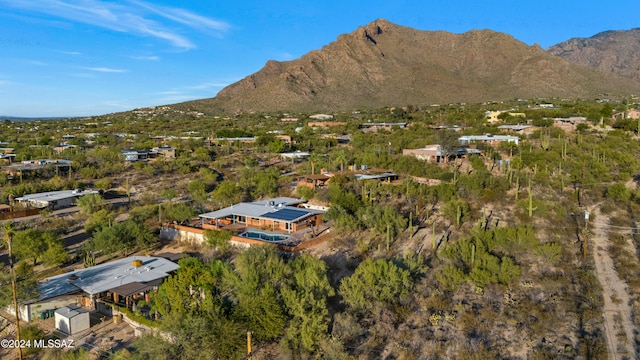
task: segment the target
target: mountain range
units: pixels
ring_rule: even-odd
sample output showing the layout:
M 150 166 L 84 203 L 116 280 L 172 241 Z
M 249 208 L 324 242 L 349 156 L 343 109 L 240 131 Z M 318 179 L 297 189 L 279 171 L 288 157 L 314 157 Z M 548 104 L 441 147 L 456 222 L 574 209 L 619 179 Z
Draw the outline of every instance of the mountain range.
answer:
M 588 39 L 572 39 L 545 50 L 537 45 L 530 46 L 506 34 L 488 30 L 473 30 L 459 35 L 443 31 L 423 31 L 401 26 L 380 18 L 349 34 L 340 35 L 336 41 L 294 60 L 284 62 L 270 61 L 259 71 L 221 90 L 215 98 L 199 100 L 185 103 L 190 108 L 205 111 L 220 111 L 228 113 L 274 111 L 330 111 L 398 106 L 411 104 L 421 106 L 429 104 L 496 101 L 520 98 L 560 97 L 565 98 L 591 98 L 640 94 L 640 29 L 604 32 Z

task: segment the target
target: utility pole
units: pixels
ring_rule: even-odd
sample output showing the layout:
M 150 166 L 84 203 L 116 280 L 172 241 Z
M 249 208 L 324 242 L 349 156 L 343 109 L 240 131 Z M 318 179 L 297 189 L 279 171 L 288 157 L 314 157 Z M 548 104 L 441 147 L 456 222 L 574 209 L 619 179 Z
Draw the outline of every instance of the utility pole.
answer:
M 247 360 L 251 360 L 252 358 L 252 342 L 251 338 L 252 334 L 251 331 L 247 331 Z
M 8 222 L 3 225 L 3 229 L 5 233 L 5 237 L 7 244 L 9 261 L 12 278 L 12 288 L 14 308 L 15 313 L 16 327 L 16 339 L 18 344 L 20 344 L 20 326 L 19 309 L 17 300 L 16 277 L 13 260 L 12 253 L 13 223 Z M 18 350 L 19 360 L 23 360 L 22 348 L 18 345 Z

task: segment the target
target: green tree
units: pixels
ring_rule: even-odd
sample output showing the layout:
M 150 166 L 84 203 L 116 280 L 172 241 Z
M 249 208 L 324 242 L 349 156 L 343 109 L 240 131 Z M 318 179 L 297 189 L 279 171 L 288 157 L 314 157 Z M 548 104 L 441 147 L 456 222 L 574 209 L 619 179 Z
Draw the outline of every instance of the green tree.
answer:
M 211 198 L 218 208 L 226 207 L 239 202 L 242 194 L 242 190 L 235 181 L 226 180 L 219 183 L 215 189 L 211 192 Z
M 189 220 L 195 217 L 197 214 L 194 208 L 184 203 L 179 203 L 175 204 L 167 204 L 163 209 L 163 220 L 170 221 L 176 221 L 180 222 Z
M 327 336 L 329 324 L 329 312 L 327 306 L 327 298 L 334 295 L 334 291 L 329 283 L 324 262 L 308 254 L 303 254 L 287 265 L 292 276 L 290 285 L 282 289 L 282 296 L 288 312 L 291 319 L 283 339 L 289 349 L 302 349 L 306 351 L 313 351 L 317 349 L 320 341 Z
M 348 161 L 347 154 L 345 150 L 341 149 L 334 153 L 334 161 L 337 162 L 340 166 L 340 171 L 343 172 L 345 163 Z
M 45 266 L 56 266 L 64 264 L 68 260 L 68 256 L 63 244 L 62 240 L 58 239 L 55 237 L 49 236 L 46 240 L 46 249 L 40 257 L 42 261 Z
M 189 314 L 220 314 L 222 310 L 222 299 L 214 295 L 219 294 L 218 287 L 221 280 L 223 264 L 219 261 L 215 261 L 208 266 L 195 258 L 187 258 L 179 261 L 180 267 L 176 273 L 168 278 L 159 288 L 157 293 L 153 295 L 152 301 L 155 307 L 161 314 L 166 316 L 172 314 L 184 315 Z
M 284 261 L 280 257 L 274 247 L 252 247 L 241 254 L 235 259 L 233 271 L 225 270 L 223 282 L 230 295 L 230 300 L 234 303 L 232 318 L 246 324 L 254 333 L 256 339 L 260 341 L 274 339 L 283 333 L 287 318 L 279 294 L 279 289 L 286 281 Z
M 212 230 L 208 229 L 204 231 L 204 238 L 206 243 L 210 246 L 224 253 L 230 246 L 230 240 L 233 234 L 230 230 Z
M 102 195 L 98 194 L 87 194 L 79 197 L 76 203 L 82 212 L 88 215 L 90 215 L 101 209 L 105 207 L 107 203 L 102 197 Z
M 85 223 L 84 229 L 87 233 L 92 234 L 100 229 L 108 227 L 115 222 L 115 214 L 107 209 L 101 209 L 96 212 L 91 214 Z
M 365 313 L 372 314 L 374 308 L 380 306 L 386 308 L 392 309 L 406 298 L 413 286 L 409 271 L 402 269 L 390 261 L 383 259 L 371 260 L 373 259 L 365 259 L 356 269 L 353 275 L 342 280 L 339 291 L 344 301 L 350 309 L 359 313 Z
M 123 222 L 114 224 L 110 227 L 102 228 L 95 232 L 89 244 L 89 248 L 97 251 L 101 251 L 105 254 L 111 254 L 122 251 L 125 255 L 136 247 L 140 249 L 146 249 L 153 245 L 158 240 L 144 223 L 137 222 L 131 218 Z
M 206 186 L 202 181 L 198 180 L 194 180 L 190 182 L 189 182 L 187 186 L 187 189 L 191 197 L 198 202 L 202 203 L 202 202 L 206 201 L 207 195 L 206 190 Z
M 39 259 L 47 259 L 47 265 L 57 265 L 66 261 L 66 254 L 62 242 L 54 233 L 33 229 L 27 229 L 15 233 L 14 238 L 14 253 L 18 259 L 32 259 L 35 266 Z M 57 256 L 54 251 L 61 253 Z

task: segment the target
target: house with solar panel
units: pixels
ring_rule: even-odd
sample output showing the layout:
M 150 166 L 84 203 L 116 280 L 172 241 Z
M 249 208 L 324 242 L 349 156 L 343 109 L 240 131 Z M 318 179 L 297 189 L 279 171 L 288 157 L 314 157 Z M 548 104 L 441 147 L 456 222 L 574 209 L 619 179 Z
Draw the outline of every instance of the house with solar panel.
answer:
M 297 205 L 301 204 L 305 201 L 299 199 L 283 197 L 253 202 L 246 202 L 233 205 L 226 208 L 200 215 L 203 229 L 211 228 L 216 229 L 220 229 L 228 225 L 237 225 L 249 228 L 247 231 L 256 233 L 256 230 L 265 230 L 273 232 L 281 232 L 289 234 L 311 227 L 316 226 L 322 223 L 322 211 L 297 207 Z M 250 238 L 263 239 L 259 236 L 243 236 Z M 239 237 L 244 235 L 240 232 Z
M 286 197 L 280 197 L 260 201 L 239 203 L 216 211 L 201 214 L 198 219 L 180 224 L 176 223 L 164 223 L 161 229 L 160 238 L 199 245 L 205 243 L 205 231 L 210 230 L 228 231 L 232 233 L 230 244 L 242 247 L 272 244 L 285 251 L 296 251 L 313 246 L 329 238 L 330 224 L 323 223 L 324 209 L 313 206 L 304 207 L 305 200 Z

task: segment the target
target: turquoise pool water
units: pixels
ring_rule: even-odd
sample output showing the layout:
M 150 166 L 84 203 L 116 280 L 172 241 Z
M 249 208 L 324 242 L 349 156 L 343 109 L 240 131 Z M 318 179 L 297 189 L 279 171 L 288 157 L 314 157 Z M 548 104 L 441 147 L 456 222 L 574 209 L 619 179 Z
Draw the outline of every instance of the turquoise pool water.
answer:
M 287 235 L 271 234 L 255 231 L 246 231 L 238 235 L 241 237 L 271 242 L 277 242 L 289 240 L 290 236 Z

